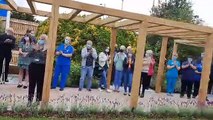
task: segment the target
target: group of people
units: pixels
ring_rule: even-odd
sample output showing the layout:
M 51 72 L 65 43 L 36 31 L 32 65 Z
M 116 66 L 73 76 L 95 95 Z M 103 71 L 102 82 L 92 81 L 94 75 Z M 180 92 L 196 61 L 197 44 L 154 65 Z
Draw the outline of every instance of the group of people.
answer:
M 43 84 L 45 68 L 46 57 L 46 53 L 47 47 L 46 48 L 47 35 L 43 34 L 41 35 L 39 40 L 37 42 L 35 38 L 33 31 L 28 30 L 27 32 L 21 40 L 18 46 L 19 50 L 19 57 L 18 61 L 19 73 L 19 82 L 17 87 L 19 88 L 23 87 L 25 90 L 29 85 L 28 94 L 28 105 L 29 107 L 32 103 L 34 96 L 35 88 L 37 87 L 36 103 L 37 102 L 38 103 L 41 101 L 42 95 Z M 12 56 L 12 50 L 15 46 L 16 39 L 14 36 L 14 30 L 11 28 L 7 28 L 5 34 L 0 35 L 0 73 L 2 73 L 3 60 L 5 59 L 5 79 L 7 83 L 8 79 L 9 64 L 11 60 Z
M 107 85 L 107 75 L 109 64 L 113 64 L 114 73 L 113 75 L 114 79 L 113 83 L 114 87 L 114 92 L 119 92 L 122 85 L 124 86 L 124 95 L 131 95 L 132 82 L 135 62 L 135 56 L 131 47 L 126 48 L 123 44 L 119 48 L 116 48 L 115 55 L 112 62 L 110 59 L 110 48 L 106 47 L 103 52 L 97 53 L 96 49 L 94 48 L 91 40 L 88 40 L 85 46 L 81 51 L 81 55 L 82 59 L 81 64 L 81 76 L 79 82 L 79 92 L 84 88 L 84 82 L 87 77 L 87 90 L 91 91 L 93 76 L 94 68 L 98 66 L 98 69 L 101 73 L 101 78 L 99 81 L 99 90 L 101 91 L 105 90 L 110 93 L 111 91 Z M 41 101 L 42 95 L 43 82 L 44 78 L 46 57 L 47 45 L 47 35 L 42 34 L 37 42 L 33 30 L 28 30 L 24 36 L 20 41 L 18 46 L 19 50 L 19 57 L 18 61 L 19 73 L 19 82 L 17 87 L 27 89 L 29 86 L 28 93 L 29 96 L 28 101 L 29 101 L 28 105 L 31 105 L 33 98 L 36 85 L 37 85 L 37 95 L 36 100 L 37 102 Z M 166 74 L 167 86 L 167 95 L 170 96 L 174 93 L 176 82 L 178 78 L 180 69 L 182 74 L 181 87 L 181 93 L 180 97 L 183 97 L 185 93 L 187 93 L 187 97 L 191 99 L 191 93 L 194 98 L 198 95 L 202 69 L 202 59 L 205 54 L 201 54 L 201 60 L 194 61 L 192 57 L 188 57 L 187 61 L 183 62 L 182 64 L 177 60 L 178 56 L 177 54 L 172 54 L 172 59 L 167 61 L 167 70 Z M 71 44 L 71 38 L 67 36 L 64 38 L 64 42 L 59 45 L 56 50 L 56 60 L 53 79 L 51 89 L 56 89 L 58 83 L 59 78 L 60 80 L 60 91 L 63 91 L 65 87 L 70 71 L 72 61 L 72 57 L 74 53 L 74 48 Z M 145 90 L 150 88 L 150 82 L 153 75 L 156 61 L 155 62 L 154 54 L 152 50 L 146 50 L 143 60 L 143 66 L 141 71 L 141 79 L 139 93 L 140 97 L 144 97 L 145 93 Z M 15 46 L 15 37 L 13 36 L 14 32 L 12 28 L 8 28 L 5 34 L 0 35 L 0 68 L 2 68 L 3 64 L 3 60 L 5 59 L 6 63 L 5 67 L 6 79 L 7 80 L 9 65 L 12 55 L 11 51 Z M 212 66 L 208 92 L 210 93 L 212 88 L 213 80 L 213 64 Z M 194 90 L 192 94 L 192 86 L 194 86 Z
M 192 98 L 196 98 L 199 92 L 200 83 L 202 70 L 203 61 L 204 53 L 201 53 L 201 54 L 200 58 L 196 60 L 196 59 L 193 60 L 192 56 L 188 56 L 186 61 L 185 61 L 181 63 L 177 60 L 178 56 L 177 54 L 173 54 L 172 59 L 167 62 L 167 71 L 166 75 L 167 83 L 167 95 L 172 97 L 175 90 L 176 82 L 178 79 L 179 73 L 181 73 L 181 88 L 180 97 L 183 98 L 185 93 L 186 95 L 187 93 L 187 97 L 189 100 L 192 96 Z M 209 78 L 208 93 L 209 94 L 211 94 L 213 81 L 213 63 L 211 66 L 211 73 Z

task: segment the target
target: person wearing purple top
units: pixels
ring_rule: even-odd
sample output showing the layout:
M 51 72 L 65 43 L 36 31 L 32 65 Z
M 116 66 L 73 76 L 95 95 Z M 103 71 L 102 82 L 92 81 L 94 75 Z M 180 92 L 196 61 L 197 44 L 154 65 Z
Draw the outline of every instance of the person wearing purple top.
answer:
M 182 71 L 181 86 L 181 92 L 180 96 L 181 98 L 184 97 L 184 94 L 187 93 L 187 98 L 190 99 L 191 97 L 192 90 L 192 86 L 194 78 L 195 72 L 196 67 L 193 65 L 192 60 L 193 60 L 190 56 L 189 58 L 188 56 L 187 61 L 183 62 L 182 67 L 181 65 Z

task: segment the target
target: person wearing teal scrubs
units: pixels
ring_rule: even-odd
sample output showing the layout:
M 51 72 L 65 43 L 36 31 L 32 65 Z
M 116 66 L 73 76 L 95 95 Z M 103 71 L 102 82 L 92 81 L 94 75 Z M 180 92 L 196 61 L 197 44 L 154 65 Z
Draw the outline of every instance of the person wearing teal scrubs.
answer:
M 172 93 L 174 93 L 176 82 L 178 78 L 178 72 L 180 69 L 180 62 L 178 61 L 177 60 L 178 55 L 177 54 L 173 54 L 172 59 L 173 60 L 169 60 L 167 64 L 167 71 L 166 75 L 167 83 L 167 95 L 169 96 L 173 96 Z
M 59 77 L 61 74 L 60 85 L 60 91 L 63 91 L 66 84 L 67 79 L 70 72 L 71 60 L 71 58 L 74 52 L 74 48 L 70 45 L 71 39 L 70 37 L 66 37 L 64 41 L 64 44 L 59 45 L 59 46 L 56 51 L 57 58 L 56 63 L 54 76 L 52 85 L 52 89 L 55 89 L 57 86 Z

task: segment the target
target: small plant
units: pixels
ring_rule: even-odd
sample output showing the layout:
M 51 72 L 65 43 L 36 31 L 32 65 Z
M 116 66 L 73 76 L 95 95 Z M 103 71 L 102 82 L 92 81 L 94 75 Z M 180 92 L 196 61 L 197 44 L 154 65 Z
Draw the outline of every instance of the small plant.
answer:
M 17 113 L 21 113 L 27 111 L 27 110 L 26 106 L 25 106 L 18 104 L 13 106 L 12 107 L 13 112 Z
M 152 114 L 162 117 L 168 116 L 169 117 L 173 117 L 177 115 L 178 114 L 177 110 L 171 107 L 166 106 L 164 107 L 160 107 L 156 109 L 152 109 L 151 112 Z
M 180 108 L 179 111 L 179 116 L 182 117 L 192 117 L 193 115 L 193 110 L 185 108 Z
M 3 113 L 8 110 L 7 109 L 8 104 L 4 103 L 0 103 L 0 112 Z
M 213 108 L 206 108 L 202 110 L 202 116 L 203 116 L 208 119 L 212 119 L 213 117 Z
M 137 108 L 132 112 L 136 115 L 143 116 L 147 116 L 149 114 L 145 112 L 144 112 L 143 108 L 139 107 Z

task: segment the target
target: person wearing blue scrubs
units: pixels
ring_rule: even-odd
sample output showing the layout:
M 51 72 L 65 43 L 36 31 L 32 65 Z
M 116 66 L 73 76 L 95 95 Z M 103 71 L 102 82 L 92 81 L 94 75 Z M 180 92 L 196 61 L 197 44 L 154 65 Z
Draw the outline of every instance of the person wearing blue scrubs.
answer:
M 177 78 L 178 80 L 178 72 L 180 69 L 180 62 L 178 61 L 177 60 L 178 55 L 177 54 L 173 54 L 172 59 L 173 60 L 169 60 L 167 64 L 167 69 L 168 69 L 166 74 L 167 84 L 167 95 L 170 96 L 174 96 L 171 94 L 173 94 L 175 89 Z
M 52 89 L 55 89 L 57 87 L 59 76 L 61 75 L 60 87 L 60 91 L 63 91 L 66 84 L 67 79 L 70 72 L 71 60 L 71 58 L 74 52 L 74 48 L 70 45 L 71 39 L 70 37 L 66 37 L 64 41 L 64 44 L 59 45 L 59 46 L 56 51 L 56 55 L 58 56 L 56 62 L 55 71 L 52 85 Z

